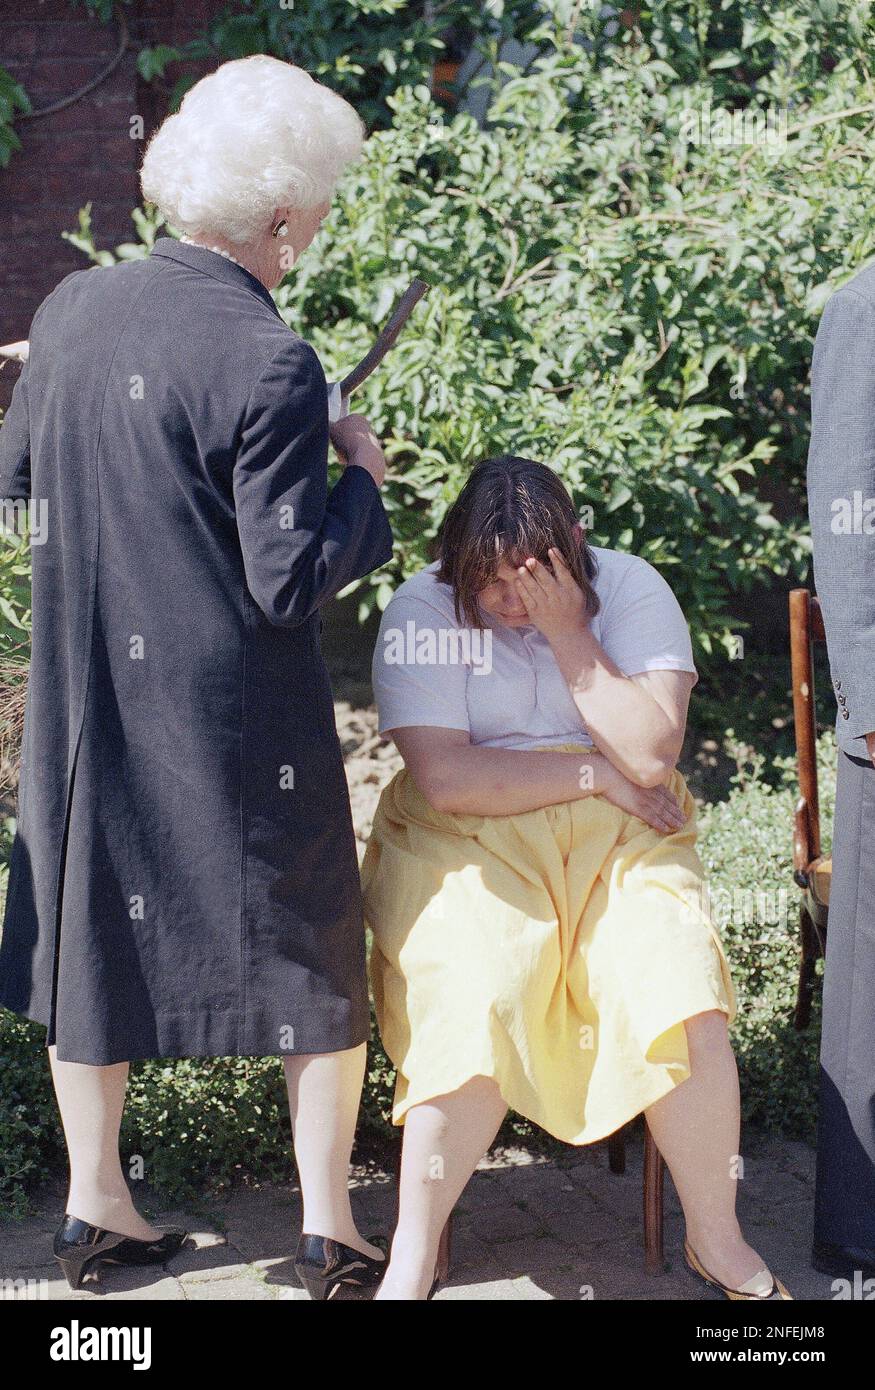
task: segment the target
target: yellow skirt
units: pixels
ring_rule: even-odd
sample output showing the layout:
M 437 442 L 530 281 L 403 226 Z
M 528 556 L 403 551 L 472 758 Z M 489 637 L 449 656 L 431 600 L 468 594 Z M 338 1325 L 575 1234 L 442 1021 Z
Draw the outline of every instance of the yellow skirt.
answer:
M 379 1027 L 385 1051 L 397 1070 L 392 1122 L 401 1125 L 409 1107 L 458 1088 L 475 1075 L 494 1078 L 508 1106 L 566 1143 L 589 1144 L 612 1133 L 691 1075 L 684 1020 L 704 1011 L 722 1010 L 731 1024 L 738 1009 L 721 937 L 707 911 L 701 862 L 696 851 L 695 802 L 677 769 L 669 784 L 687 818 L 678 832 L 661 833 L 598 795 L 511 816 L 450 815 L 434 811 L 403 768 L 382 791 L 361 871 L 366 923 L 373 933 L 370 972 Z

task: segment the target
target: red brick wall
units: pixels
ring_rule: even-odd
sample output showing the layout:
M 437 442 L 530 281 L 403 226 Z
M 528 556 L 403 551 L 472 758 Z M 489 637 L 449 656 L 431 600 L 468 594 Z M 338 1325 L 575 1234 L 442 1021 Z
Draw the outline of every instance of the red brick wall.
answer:
M 167 111 L 167 97 L 181 70 L 177 65 L 162 83 L 143 83 L 136 71 L 136 54 L 145 44 L 180 44 L 203 32 L 211 17 L 226 8 L 226 0 L 141 0 L 124 6 L 130 45 L 112 74 L 90 93 L 56 113 L 15 122 L 22 147 L 0 171 L 0 343 L 26 338 L 35 308 L 66 274 L 89 264 L 60 234 L 76 229 L 79 209 L 90 200 L 95 244 L 109 249 L 135 235 L 129 211 L 140 202 L 137 173 L 145 141 L 130 138 L 130 117 L 142 115 L 146 140 Z M 85 7 L 65 0 L 0 0 L 0 65 L 25 87 L 35 110 L 65 98 L 102 71 L 118 50 L 118 26 L 89 19 Z M 8 365 L 0 374 L 0 407 L 6 407 L 17 368 Z M 194 70 L 197 75 L 215 65 L 210 63 Z

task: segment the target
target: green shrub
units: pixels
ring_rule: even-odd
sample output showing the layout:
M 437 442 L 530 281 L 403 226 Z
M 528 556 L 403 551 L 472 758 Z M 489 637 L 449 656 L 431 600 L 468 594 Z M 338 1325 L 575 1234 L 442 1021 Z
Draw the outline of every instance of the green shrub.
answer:
M 0 1216 L 22 1215 L 27 1211 L 29 1191 L 54 1173 L 62 1172 L 66 1161 L 61 1130 L 51 1085 L 44 1029 L 0 1009 Z
M 465 112 L 450 117 L 423 86 L 403 86 L 387 97 L 393 123 L 371 134 L 362 160 L 346 174 L 318 241 L 276 293 L 283 317 L 312 341 L 334 379 L 365 353 L 392 304 L 415 274 L 433 286 L 392 355 L 354 398 L 386 443 L 390 467 L 385 496 L 397 542 L 392 566 L 357 583 L 362 615 L 386 604 L 396 581 L 426 563 L 441 518 L 476 460 L 501 451 L 532 455 L 559 469 L 597 543 L 634 550 L 663 568 L 685 609 L 700 659 L 723 662 L 739 626 L 731 618 L 732 595 L 807 572 L 809 553 L 802 470 L 807 443 L 807 379 L 813 334 L 826 294 L 873 249 L 875 180 L 869 135 L 875 41 L 854 7 L 839 23 L 828 4 L 782 3 L 767 12 L 752 0 L 727 0 L 721 8 L 692 2 L 644 7 L 635 34 L 586 6 L 577 15 L 579 42 L 569 43 L 564 9 L 536 32 L 541 54 L 524 69 L 504 63 L 484 129 Z M 719 117 L 729 110 L 770 120 L 778 143 L 723 144 Z M 103 262 L 114 255 L 95 250 L 85 227 L 76 242 Z M 121 256 L 144 255 L 148 238 L 118 249 Z
M 135 1191 L 139 1179 L 170 1200 L 195 1200 L 206 1192 L 217 1192 L 243 1176 L 262 1181 L 287 1181 L 294 1175 L 289 1114 L 282 1064 L 278 1059 L 244 1057 L 144 1061 L 132 1065 L 120 1144 L 124 1167 Z M 0 1008 L 0 1217 L 26 1213 L 30 1190 L 65 1170 L 65 1148 L 52 1088 L 44 1029 Z M 390 1133 L 391 1075 L 389 1065 L 377 1042 L 370 1043 L 360 1131 L 375 1139 Z
M 353 103 L 369 130 L 388 121 L 387 99 L 399 85 L 430 81 L 434 61 L 463 52 L 476 42 L 483 52 L 494 52 L 501 39 L 515 36 L 523 40 L 539 18 L 539 8 L 529 0 L 500 0 L 486 5 L 472 4 L 470 0 L 444 0 L 438 5 L 406 0 L 295 0 L 295 4 L 277 5 L 276 0 L 244 0 L 244 11 L 233 5 L 211 18 L 203 33 L 179 47 L 162 43 L 139 51 L 137 69 L 146 81 L 163 74 L 167 68 L 188 60 L 219 62 L 265 52 L 302 67 Z M 178 78 L 170 97 L 174 107 L 195 79 L 190 73 Z
M 799 890 L 794 883 L 792 865 L 793 813 L 798 791 L 791 759 L 776 760 L 783 785 L 774 788 L 761 779 L 761 757 L 740 777 L 728 800 L 707 806 L 701 814 L 699 848 L 711 891 L 713 916 L 720 930 L 735 979 L 739 1009 L 732 1036 L 740 1074 L 744 1118 L 793 1137 L 815 1140 L 820 1024 L 820 991 L 816 991 L 809 1028 L 798 1034 L 793 1025 L 799 963 Z M 829 853 L 835 794 L 836 746 L 832 730 L 818 740 L 818 761 L 824 853 Z

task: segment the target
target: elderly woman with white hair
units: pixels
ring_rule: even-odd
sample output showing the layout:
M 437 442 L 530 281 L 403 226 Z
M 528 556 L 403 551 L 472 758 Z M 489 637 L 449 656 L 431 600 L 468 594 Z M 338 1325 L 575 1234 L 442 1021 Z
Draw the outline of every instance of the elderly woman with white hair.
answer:
M 0 498 L 38 498 L 48 506 L 47 540 L 33 551 L 33 643 L 17 823 L 0 960 L 0 1004 L 44 1024 L 70 1161 L 70 1196 L 54 1250 L 73 1288 L 100 1263 L 162 1263 L 178 1250 L 185 1232 L 156 1229 L 135 1210 L 117 1147 L 129 1065 L 134 1059 L 277 1055 L 284 1063 L 305 1215 L 296 1268 L 314 1297 L 325 1297 L 342 1282 L 377 1283 L 386 1264 L 383 1250 L 358 1235 L 349 1206 L 348 1166 L 363 1077 L 369 1017 L 357 855 L 331 691 L 319 644 L 320 608 L 346 585 L 390 560 L 393 539 L 380 495 L 385 457 L 366 419 L 351 414 L 330 425 L 325 374 L 314 348 L 282 321 L 270 293 L 313 240 L 344 166 L 361 152 L 363 125 L 349 104 L 292 65 L 260 55 L 227 63 L 195 85 L 154 135 L 142 163 L 142 189 L 182 238 L 160 237 L 145 259 L 74 272 L 38 307 L 30 334 L 30 352 L 0 435 Z M 338 483 L 326 487 L 329 439 L 344 467 Z

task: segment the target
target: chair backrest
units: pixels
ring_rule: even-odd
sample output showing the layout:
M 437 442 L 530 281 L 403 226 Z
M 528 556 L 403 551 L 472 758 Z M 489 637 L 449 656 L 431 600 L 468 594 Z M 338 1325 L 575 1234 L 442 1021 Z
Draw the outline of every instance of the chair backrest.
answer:
M 804 855 L 808 862 L 820 855 L 821 848 L 815 726 L 813 641 L 826 641 L 820 601 L 805 588 L 798 588 L 789 593 L 790 640 L 793 707 L 800 799 L 797 809 L 797 830 L 801 814 L 807 823 L 807 842 Z

